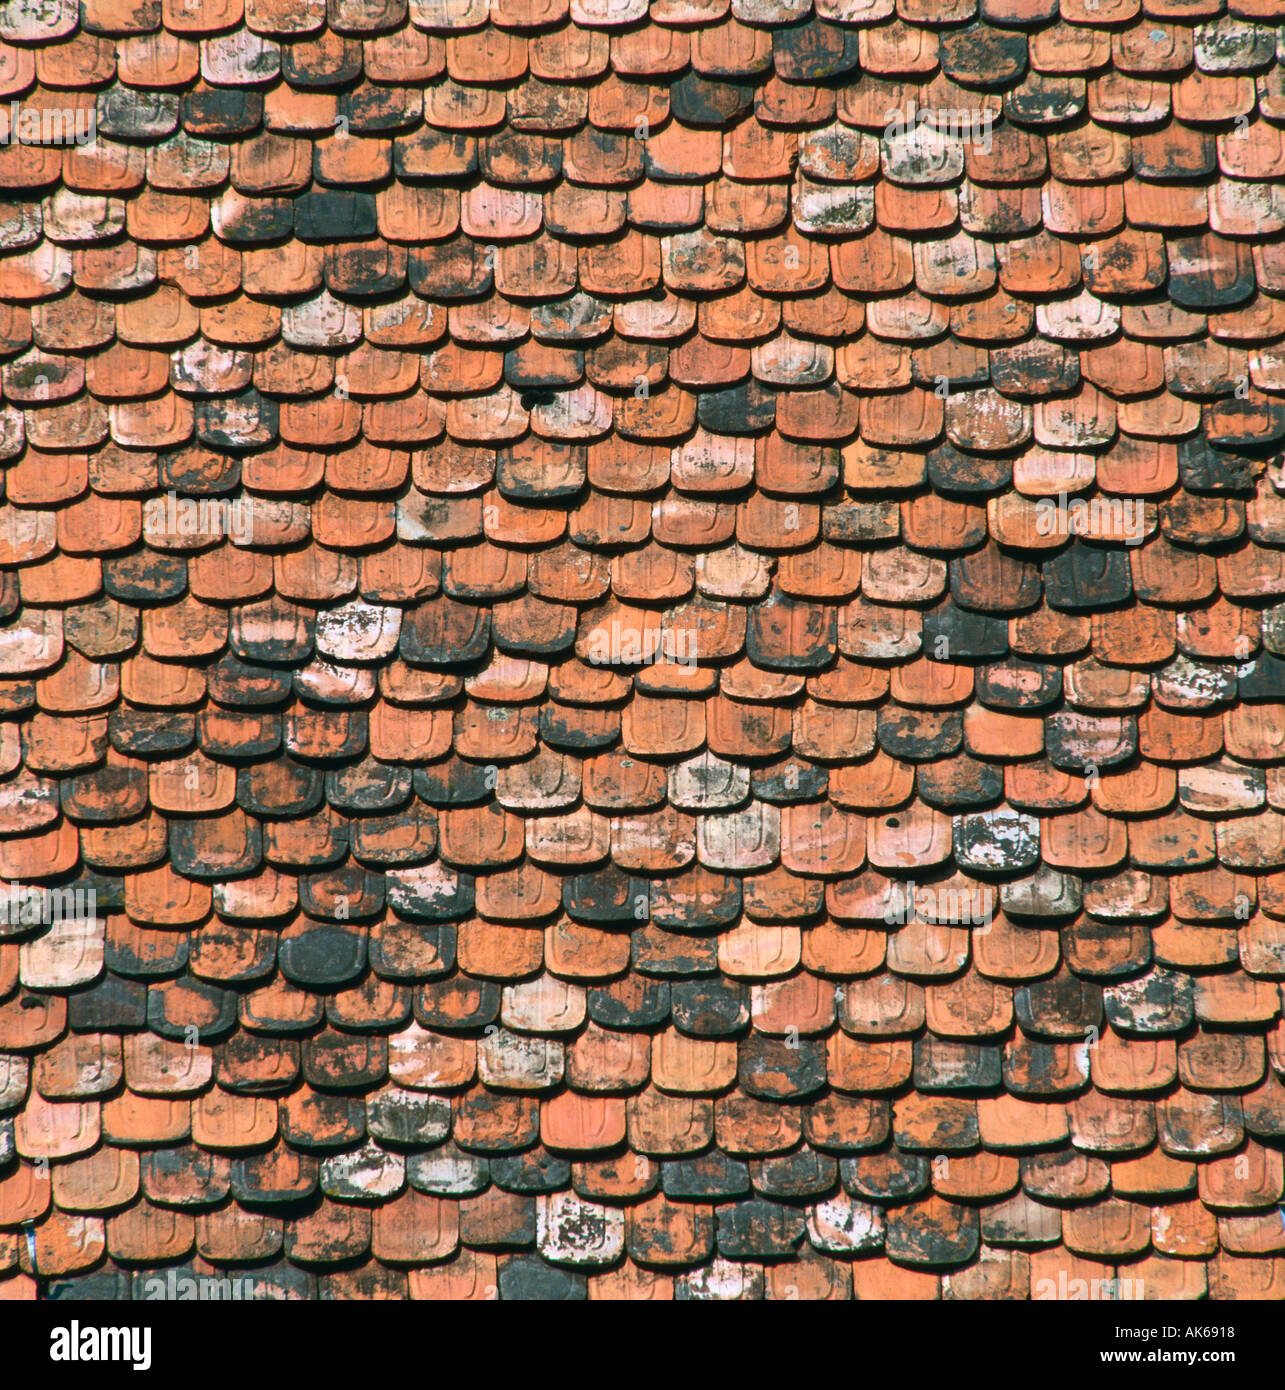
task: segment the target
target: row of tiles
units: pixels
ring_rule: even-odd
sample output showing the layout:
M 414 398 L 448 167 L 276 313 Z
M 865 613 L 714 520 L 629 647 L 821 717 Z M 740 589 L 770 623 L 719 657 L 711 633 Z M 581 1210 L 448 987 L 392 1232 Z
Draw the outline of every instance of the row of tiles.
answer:
M 222 1267 L 202 1260 L 141 1275 L 105 1261 L 95 1273 L 43 1281 L 21 1273 L 0 1280 L 0 1299 L 34 1302 L 42 1290 L 59 1301 L 234 1299 L 406 1300 L 646 1301 L 837 1300 L 906 1301 L 1002 1299 L 1070 1300 L 1279 1299 L 1285 1283 L 1281 1260 L 1220 1255 L 1212 1260 L 1176 1260 L 1157 1255 L 1122 1267 L 1089 1260 L 1062 1249 L 1042 1255 L 983 1246 L 973 1267 L 943 1275 L 902 1267 L 876 1255 L 849 1262 L 829 1259 L 812 1252 L 794 1261 L 764 1264 L 713 1257 L 705 1267 L 681 1275 L 637 1264 L 627 1257 L 610 1271 L 585 1275 L 532 1257 L 467 1250 L 441 1264 L 403 1270 L 373 1260 L 343 1272 L 318 1274 L 282 1261 L 254 1268 Z

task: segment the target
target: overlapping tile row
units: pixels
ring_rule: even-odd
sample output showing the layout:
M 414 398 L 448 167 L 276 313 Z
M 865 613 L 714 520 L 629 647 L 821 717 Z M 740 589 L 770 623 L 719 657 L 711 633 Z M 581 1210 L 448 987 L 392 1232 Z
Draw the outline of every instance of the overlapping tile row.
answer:
M 0 122 L 93 123 L 92 144 L 0 146 L 0 873 L 18 907 L 0 927 L 0 1297 L 173 1297 L 198 1276 L 246 1279 L 256 1298 L 1282 1298 L 1285 914 L 1285 52 L 1269 0 L 603 0 L 30 0 L 0 5 Z

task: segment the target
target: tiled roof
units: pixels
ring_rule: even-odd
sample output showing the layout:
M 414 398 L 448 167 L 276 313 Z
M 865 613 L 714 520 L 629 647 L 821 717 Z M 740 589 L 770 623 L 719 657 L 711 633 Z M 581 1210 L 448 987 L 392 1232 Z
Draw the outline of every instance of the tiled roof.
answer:
M 18 909 L 0 926 L 0 1297 L 125 1297 L 156 1271 L 245 1273 L 273 1297 L 1039 1299 L 1075 1280 L 1140 1280 L 1148 1297 L 1285 1298 L 1285 471 L 1285 51 L 1278 0 L 572 0 L 12 0 L 0 5 L 0 122 L 95 125 L 93 143 L 0 145 L 0 872 Z

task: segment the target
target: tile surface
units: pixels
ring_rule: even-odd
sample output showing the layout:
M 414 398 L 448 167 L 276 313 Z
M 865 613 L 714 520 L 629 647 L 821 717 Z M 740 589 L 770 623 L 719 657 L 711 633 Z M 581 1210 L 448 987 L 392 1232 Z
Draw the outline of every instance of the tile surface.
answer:
M 250 1280 L 248 1297 L 356 1299 L 1285 1298 L 1285 466 L 1285 57 L 1274 0 L 14 0 L 1 6 L 0 225 L 0 1133 L 0 1297 L 178 1298 L 200 1277 Z

